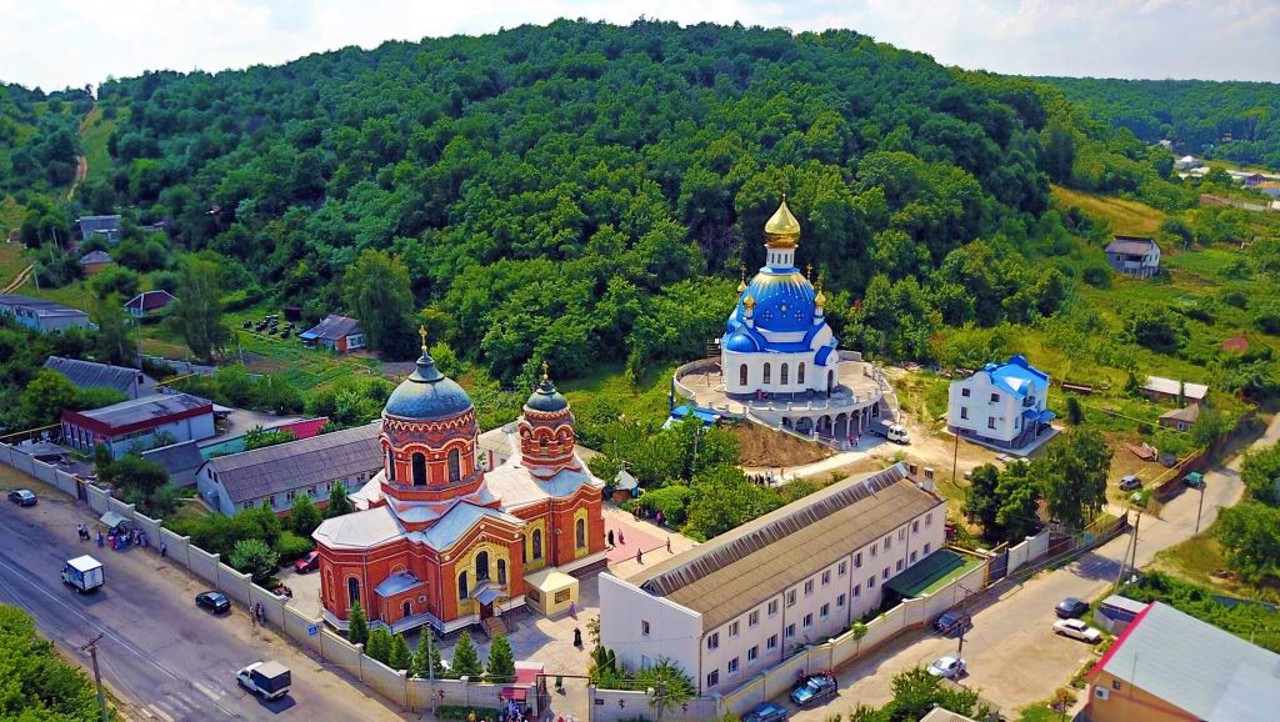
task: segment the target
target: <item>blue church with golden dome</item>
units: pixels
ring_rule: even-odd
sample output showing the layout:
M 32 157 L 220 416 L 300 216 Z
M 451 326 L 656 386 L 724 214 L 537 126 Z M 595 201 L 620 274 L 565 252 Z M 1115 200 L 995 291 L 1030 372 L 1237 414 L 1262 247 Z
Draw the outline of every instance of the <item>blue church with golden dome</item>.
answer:
M 838 343 L 825 319 L 825 295 L 796 267 L 795 256 L 801 233 L 800 224 L 788 207 L 785 198 L 765 226 L 766 263 L 748 283 L 745 278 L 739 286 L 739 299 L 728 319 L 721 343 L 721 362 L 726 394 L 731 398 L 744 399 L 784 398 L 793 399 L 831 395 L 840 381 Z

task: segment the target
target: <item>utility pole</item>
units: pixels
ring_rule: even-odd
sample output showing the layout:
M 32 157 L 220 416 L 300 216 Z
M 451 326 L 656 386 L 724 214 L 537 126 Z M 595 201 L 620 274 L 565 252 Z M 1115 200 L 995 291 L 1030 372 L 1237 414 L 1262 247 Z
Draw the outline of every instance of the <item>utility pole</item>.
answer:
M 955 426 L 954 433 L 955 438 L 953 452 L 953 472 L 951 481 L 954 488 L 957 484 L 958 451 L 959 437 L 959 428 Z
M 1199 499 L 1197 512 L 1197 516 L 1194 535 L 1198 535 L 1201 522 L 1201 515 L 1203 507 L 1204 493 L 1207 482 L 1202 479 L 1199 485 Z
M 96 687 L 98 705 L 100 710 L 101 722 L 108 722 L 107 711 L 98 662 L 96 644 L 103 637 L 103 633 L 98 634 L 79 649 L 83 652 L 87 651 L 91 657 Z

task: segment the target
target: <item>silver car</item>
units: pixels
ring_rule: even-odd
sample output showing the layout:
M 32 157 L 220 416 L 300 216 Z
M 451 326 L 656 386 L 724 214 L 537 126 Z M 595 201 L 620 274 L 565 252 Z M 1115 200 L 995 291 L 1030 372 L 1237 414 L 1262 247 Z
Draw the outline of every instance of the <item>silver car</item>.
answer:
M 1054 622 L 1053 627 L 1055 633 L 1083 641 L 1092 644 L 1101 640 L 1101 631 L 1089 626 L 1081 620 L 1072 618 L 1073 619 L 1061 619 Z

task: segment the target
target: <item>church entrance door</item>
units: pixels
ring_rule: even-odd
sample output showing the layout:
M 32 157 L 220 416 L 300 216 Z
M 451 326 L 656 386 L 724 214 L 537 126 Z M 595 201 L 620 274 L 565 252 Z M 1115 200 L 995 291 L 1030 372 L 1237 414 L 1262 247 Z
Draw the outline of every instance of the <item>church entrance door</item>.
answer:
M 493 604 L 491 603 L 487 604 L 481 603 L 479 604 L 480 610 L 480 620 L 482 621 L 493 616 Z

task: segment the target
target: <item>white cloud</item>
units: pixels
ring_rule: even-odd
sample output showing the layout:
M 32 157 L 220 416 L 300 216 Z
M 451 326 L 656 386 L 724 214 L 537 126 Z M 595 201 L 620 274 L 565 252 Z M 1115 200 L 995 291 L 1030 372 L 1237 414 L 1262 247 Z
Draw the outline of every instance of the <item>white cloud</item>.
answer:
M 1280 81 L 1280 2 L 1273 0 L 817 0 L 790 2 L 775 0 L 643 0 L 633 3 L 599 0 L 549 0 L 545 2 L 392 0 L 67 0 L 0 0 L 0 80 L 52 88 L 98 82 L 108 76 L 132 76 L 149 69 L 218 70 L 258 64 L 279 64 L 307 54 L 352 45 L 374 47 L 384 41 L 494 32 L 499 28 L 576 17 L 627 24 L 640 15 L 687 24 L 705 21 L 788 27 L 797 31 L 849 28 L 908 49 L 929 53 L 942 63 L 1011 73 L 1143 77 L 1189 77 Z

